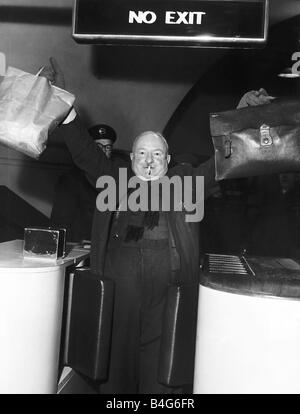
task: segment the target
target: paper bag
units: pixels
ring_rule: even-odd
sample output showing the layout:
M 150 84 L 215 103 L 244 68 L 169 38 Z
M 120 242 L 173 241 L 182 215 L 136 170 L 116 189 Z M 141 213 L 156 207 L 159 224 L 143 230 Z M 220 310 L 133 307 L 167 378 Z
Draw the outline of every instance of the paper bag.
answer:
M 12 67 L 9 67 L 5 76 L 0 85 L 0 143 L 23 153 L 34 158 L 38 158 L 46 147 L 48 136 L 58 124 L 64 120 L 73 105 L 75 98 L 71 93 L 50 84 L 48 80 L 44 77 L 34 75 Z

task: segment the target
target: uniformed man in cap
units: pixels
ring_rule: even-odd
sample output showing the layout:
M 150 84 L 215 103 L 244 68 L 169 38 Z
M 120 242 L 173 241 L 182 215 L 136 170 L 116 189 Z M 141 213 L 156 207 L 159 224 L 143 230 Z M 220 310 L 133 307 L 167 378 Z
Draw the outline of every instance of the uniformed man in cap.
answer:
M 106 154 L 107 158 L 111 158 L 113 146 L 117 138 L 115 130 L 111 127 L 107 125 L 103 124 L 98 124 L 89 128 L 89 133 L 93 138 L 96 143 L 103 151 Z
M 93 215 L 95 207 L 97 192 L 87 179 L 84 172 L 75 165 L 70 171 L 60 176 L 56 184 L 52 211 L 50 220 L 52 225 L 66 228 L 67 232 L 67 241 L 72 242 L 76 242 L 89 241 L 91 238 L 91 234 Z M 111 158 L 112 154 L 113 145 L 117 139 L 117 135 L 115 131 L 111 126 L 104 124 L 97 124 L 89 128 L 89 133 L 101 150 L 105 153 L 107 158 Z

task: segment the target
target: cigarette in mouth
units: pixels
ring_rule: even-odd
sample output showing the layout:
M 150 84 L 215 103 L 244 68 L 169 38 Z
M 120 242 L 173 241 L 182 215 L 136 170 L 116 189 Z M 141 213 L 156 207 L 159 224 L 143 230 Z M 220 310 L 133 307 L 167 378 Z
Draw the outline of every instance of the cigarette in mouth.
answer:
M 148 166 L 147 173 L 150 177 L 151 174 L 151 166 Z

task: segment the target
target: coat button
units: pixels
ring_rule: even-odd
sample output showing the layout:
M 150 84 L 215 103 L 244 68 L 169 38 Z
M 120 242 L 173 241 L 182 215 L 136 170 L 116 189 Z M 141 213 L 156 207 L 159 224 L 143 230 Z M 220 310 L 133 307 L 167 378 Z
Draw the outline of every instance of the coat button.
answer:
M 119 234 L 117 233 L 115 233 L 113 237 L 116 239 L 120 238 L 119 237 Z

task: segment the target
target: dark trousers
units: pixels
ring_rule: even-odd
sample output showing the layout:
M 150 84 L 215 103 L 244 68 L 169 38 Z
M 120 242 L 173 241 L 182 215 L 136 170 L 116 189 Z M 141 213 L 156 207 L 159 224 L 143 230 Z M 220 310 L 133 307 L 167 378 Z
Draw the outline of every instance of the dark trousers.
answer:
M 132 393 L 140 393 L 144 394 L 153 393 L 180 393 L 179 389 L 172 389 L 161 384 L 157 380 L 162 322 L 167 287 L 171 277 L 171 271 L 168 242 L 167 240 L 151 240 L 136 244 L 124 244 L 120 247 L 110 246 L 107 253 L 105 269 L 105 277 L 115 280 L 115 300 L 113 322 L 112 342 L 110 359 L 109 380 L 100 386 L 100 393 L 117 393 L 121 394 Z

